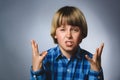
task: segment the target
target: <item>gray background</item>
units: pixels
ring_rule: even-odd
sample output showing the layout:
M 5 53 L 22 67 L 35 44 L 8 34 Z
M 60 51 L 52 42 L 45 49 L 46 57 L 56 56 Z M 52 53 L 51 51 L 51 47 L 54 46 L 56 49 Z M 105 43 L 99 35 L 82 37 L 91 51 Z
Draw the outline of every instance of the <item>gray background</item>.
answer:
M 102 64 L 104 72 L 105 80 L 119 80 L 120 78 L 120 69 L 119 71 L 120 65 L 119 57 L 120 55 L 120 47 L 119 43 L 120 39 L 119 35 L 120 11 L 120 1 L 118 0 L 67 0 L 0 0 L 0 80 L 29 80 L 30 73 L 31 59 L 31 47 L 30 40 L 35 39 L 39 45 L 39 50 L 42 51 L 46 50 L 52 47 L 56 46 L 53 42 L 51 37 L 50 34 L 50 29 L 52 17 L 56 11 L 57 10 L 61 7 L 65 6 L 66 5 L 70 5 L 75 6 L 81 9 L 85 15 L 88 23 L 89 31 L 88 37 L 81 42 L 81 47 L 86 49 L 91 52 L 94 53 L 96 48 L 100 45 L 101 41 L 105 43 L 105 47 L 103 51 L 102 58 Z

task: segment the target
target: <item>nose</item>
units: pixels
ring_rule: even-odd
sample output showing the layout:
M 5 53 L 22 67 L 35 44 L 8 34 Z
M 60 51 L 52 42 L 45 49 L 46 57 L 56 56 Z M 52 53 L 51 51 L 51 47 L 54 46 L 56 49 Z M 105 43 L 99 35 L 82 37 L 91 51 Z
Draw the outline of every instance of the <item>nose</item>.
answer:
M 66 37 L 68 38 L 72 38 L 71 30 L 70 32 L 69 29 L 66 33 Z

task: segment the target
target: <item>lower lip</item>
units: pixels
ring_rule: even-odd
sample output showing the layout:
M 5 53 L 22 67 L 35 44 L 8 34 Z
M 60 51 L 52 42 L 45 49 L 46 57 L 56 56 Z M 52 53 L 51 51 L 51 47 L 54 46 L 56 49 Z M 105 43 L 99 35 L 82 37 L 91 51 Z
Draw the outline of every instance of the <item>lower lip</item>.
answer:
M 74 44 L 72 42 L 66 42 L 66 46 L 70 47 Z

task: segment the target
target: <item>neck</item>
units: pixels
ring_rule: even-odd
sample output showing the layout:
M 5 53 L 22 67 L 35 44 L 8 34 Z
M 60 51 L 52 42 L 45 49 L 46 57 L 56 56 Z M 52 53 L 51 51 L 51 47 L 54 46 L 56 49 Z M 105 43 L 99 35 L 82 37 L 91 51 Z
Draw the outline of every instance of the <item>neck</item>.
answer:
M 72 55 L 73 57 L 76 52 L 77 52 L 77 48 L 71 51 L 67 51 L 61 48 L 60 49 L 61 51 L 64 56 L 68 59 L 70 59 Z

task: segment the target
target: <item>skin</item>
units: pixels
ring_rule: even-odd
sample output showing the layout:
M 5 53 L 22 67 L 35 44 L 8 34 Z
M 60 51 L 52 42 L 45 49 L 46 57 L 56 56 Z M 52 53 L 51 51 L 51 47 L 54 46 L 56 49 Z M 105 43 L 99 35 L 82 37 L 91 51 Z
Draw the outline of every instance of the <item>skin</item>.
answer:
M 82 40 L 82 36 L 80 28 L 78 26 L 64 25 L 64 26 L 62 25 L 56 29 L 56 33 L 55 38 L 57 39 L 60 49 L 64 56 L 66 56 L 66 58 L 70 59 L 71 56 L 74 55 L 74 54 L 77 50 L 77 48 L 81 42 Z M 36 71 L 41 69 L 42 67 L 42 62 L 45 57 L 47 54 L 47 52 L 45 51 L 41 53 L 39 53 L 38 46 L 38 44 L 33 40 L 31 41 L 32 49 L 32 61 L 33 71 Z M 98 71 L 100 71 L 101 65 L 101 58 L 102 52 L 104 45 L 104 43 L 102 43 L 100 47 L 96 49 L 96 51 L 93 56 L 93 58 L 90 58 L 86 55 L 85 54 L 86 59 L 90 62 L 91 70 Z
M 56 38 L 62 53 L 65 57 L 69 59 L 73 54 L 74 56 L 75 51 L 76 52 L 80 42 L 81 42 L 82 39 L 81 32 L 80 28 L 77 26 L 66 25 L 62 25 L 56 29 L 56 33 L 55 38 Z
M 101 67 L 101 57 L 104 45 L 104 43 L 101 43 L 100 47 L 96 49 L 96 52 L 94 54 L 92 59 L 90 58 L 86 55 L 85 54 L 86 59 L 90 62 L 91 68 L 91 70 L 98 71 L 100 71 Z
M 32 67 L 33 71 L 39 71 L 37 70 L 41 69 L 42 66 L 42 62 L 44 58 L 47 54 L 47 52 L 45 52 L 39 53 L 38 46 L 38 44 L 33 40 L 31 41 L 32 49 Z M 41 54 L 41 55 L 40 56 L 40 54 Z

